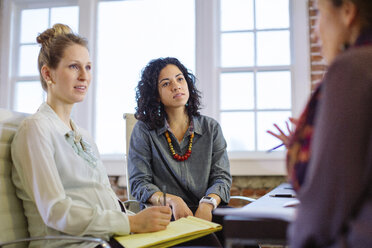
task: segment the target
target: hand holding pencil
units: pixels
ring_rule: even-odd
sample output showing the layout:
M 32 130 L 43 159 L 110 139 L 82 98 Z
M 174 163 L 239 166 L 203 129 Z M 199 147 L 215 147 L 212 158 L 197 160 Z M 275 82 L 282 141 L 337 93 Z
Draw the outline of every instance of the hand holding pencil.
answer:
M 287 120 L 285 123 L 287 128 L 288 134 L 286 134 L 277 124 L 273 123 L 274 127 L 280 132 L 278 134 L 273 132 L 269 130 L 266 132 L 272 135 L 282 141 L 282 144 L 279 145 L 267 151 L 268 152 L 274 151 L 276 149 L 284 145 L 287 148 L 289 144 L 289 142 L 292 136 L 294 131 L 289 126 L 289 124 Z M 292 124 L 292 125 L 296 126 L 298 122 L 298 119 L 292 118 L 290 116 L 289 120 Z

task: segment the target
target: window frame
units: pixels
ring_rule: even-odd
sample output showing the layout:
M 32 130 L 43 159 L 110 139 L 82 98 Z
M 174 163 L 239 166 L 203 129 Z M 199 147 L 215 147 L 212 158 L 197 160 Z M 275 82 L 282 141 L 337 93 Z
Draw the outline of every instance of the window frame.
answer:
M 0 61 L 0 107 L 11 109 L 13 104 L 15 83 L 14 72 L 18 58 L 14 50 L 16 46 L 11 46 L 14 42 L 19 29 L 19 20 L 20 8 L 53 7 L 72 5 L 79 5 L 79 33 L 88 39 L 91 58 L 95 61 L 96 50 L 97 12 L 99 0 L 86 1 L 82 0 L 65 0 L 61 1 L 55 0 L 16 0 L 12 1 L 1 1 L 1 23 L 0 30 L 2 34 L 0 41 L 1 56 Z M 219 38 L 220 30 L 219 25 L 220 15 L 218 0 L 195 0 L 196 30 L 196 59 L 195 63 L 197 82 L 197 86 L 203 94 L 203 108 L 201 112 L 218 120 L 220 115 L 219 102 L 219 77 L 220 71 L 219 64 Z M 290 28 L 292 81 L 292 116 L 298 117 L 310 93 L 311 85 L 310 81 L 309 36 L 309 30 L 307 6 L 308 0 L 290 0 Z M 275 152 L 268 154 L 261 152 L 229 152 L 232 175 L 285 175 L 284 152 Z M 78 124 L 88 130 L 91 134 L 95 133 L 95 126 L 93 121 L 95 117 L 95 104 L 94 97 L 96 93 L 95 81 L 96 75 L 93 69 L 93 79 L 90 90 L 83 103 L 76 104 L 73 111 L 74 118 Z M 119 154 L 115 155 L 101 155 L 109 175 L 125 175 L 125 156 Z

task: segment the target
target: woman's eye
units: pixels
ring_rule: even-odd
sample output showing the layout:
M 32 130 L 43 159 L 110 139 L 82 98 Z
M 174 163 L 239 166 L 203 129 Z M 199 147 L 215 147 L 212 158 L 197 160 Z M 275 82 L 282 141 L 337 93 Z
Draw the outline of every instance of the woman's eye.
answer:
M 73 64 L 69 66 L 69 68 L 77 70 L 79 69 L 78 65 L 74 64 Z
M 84 68 L 88 71 L 92 70 L 91 69 L 91 65 L 88 65 Z
M 182 77 L 181 77 L 177 79 L 179 80 L 177 81 L 181 82 L 185 79 Z

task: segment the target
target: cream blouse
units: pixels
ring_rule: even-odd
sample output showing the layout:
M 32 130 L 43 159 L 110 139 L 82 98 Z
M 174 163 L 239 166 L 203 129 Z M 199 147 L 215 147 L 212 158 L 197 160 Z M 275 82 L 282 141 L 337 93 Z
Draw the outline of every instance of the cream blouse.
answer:
M 93 140 L 87 132 L 79 128 L 72 122 L 73 130 L 66 126 L 48 104 L 43 103 L 35 114 L 25 119 L 20 126 L 14 138 L 11 148 L 12 157 L 14 165 L 12 178 L 17 190 L 18 197 L 22 199 L 29 226 L 30 236 L 61 235 L 91 236 L 106 239 L 115 234 L 122 235 L 129 234 L 130 230 L 128 218 L 126 214 L 122 212 L 116 195 L 112 189 L 105 169 L 99 156 L 98 150 Z M 39 241 L 32 243 L 30 247 L 65 247 L 68 243 L 70 247 L 87 247 L 87 244 L 72 244 L 65 241 Z

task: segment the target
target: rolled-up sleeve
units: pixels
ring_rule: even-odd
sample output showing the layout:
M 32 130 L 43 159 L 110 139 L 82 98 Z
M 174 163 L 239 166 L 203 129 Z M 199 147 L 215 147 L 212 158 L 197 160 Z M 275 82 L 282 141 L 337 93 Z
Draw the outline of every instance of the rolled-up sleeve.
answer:
M 222 132 L 220 125 L 216 122 L 213 127 L 213 144 L 211 144 L 213 148 L 212 155 L 212 162 L 210 174 L 210 178 L 208 183 L 209 187 L 206 193 L 206 195 L 213 193 L 219 195 L 223 203 L 226 204 L 229 202 L 230 196 L 230 191 L 232 179 L 230 173 L 230 166 L 226 149 L 227 145 Z

